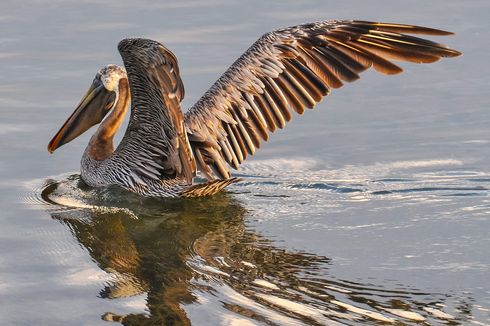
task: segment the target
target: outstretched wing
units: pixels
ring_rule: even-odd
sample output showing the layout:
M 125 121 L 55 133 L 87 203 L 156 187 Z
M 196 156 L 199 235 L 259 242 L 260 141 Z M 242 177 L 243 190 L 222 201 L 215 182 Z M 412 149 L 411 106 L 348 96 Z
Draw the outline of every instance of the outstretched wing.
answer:
M 371 67 L 384 74 L 397 74 L 403 70 L 387 59 L 420 63 L 432 63 L 443 57 L 453 57 L 461 54 L 440 44 L 405 34 L 448 35 L 452 33 L 418 26 L 360 21 L 327 21 L 296 26 L 267 33 L 257 41 L 235 62 L 185 115 L 185 123 L 198 168 L 209 180 L 215 175 L 220 178 L 230 178 L 230 167 L 236 168 L 251 154 L 278 128 L 283 128 L 292 117 L 291 110 L 303 115 L 305 108 L 311 108 L 334 88 L 339 88 L 345 83 L 359 79 L 359 73 Z
M 131 100 L 131 112 L 129 124 L 125 134 L 115 153 L 118 157 L 120 163 L 130 170 L 131 184 L 145 186 L 148 180 L 160 180 L 170 178 L 181 178 L 191 182 L 196 170 L 195 164 L 185 130 L 183 115 L 180 108 L 180 103 L 184 96 L 184 87 L 180 78 L 178 65 L 175 56 L 161 44 L 155 41 L 144 39 L 124 39 L 119 43 L 118 48 L 124 62 L 130 84 Z

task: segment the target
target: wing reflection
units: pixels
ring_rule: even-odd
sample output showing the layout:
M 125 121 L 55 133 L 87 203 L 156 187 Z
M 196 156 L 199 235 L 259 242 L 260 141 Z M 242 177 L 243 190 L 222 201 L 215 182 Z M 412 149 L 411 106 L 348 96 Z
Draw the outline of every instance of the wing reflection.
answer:
M 135 196 L 118 201 L 117 189 L 94 193 L 86 193 L 75 201 L 64 201 L 78 204 L 61 206 L 56 204 L 66 190 L 61 183 L 52 183 L 43 190 L 44 201 L 51 204 L 49 211 L 52 217 L 67 226 L 81 245 L 86 248 L 99 267 L 113 277 L 99 293 L 100 297 L 114 300 L 146 294 L 146 308 L 139 313 L 104 313 L 102 319 L 122 322 L 126 325 L 169 325 L 189 324 L 201 316 L 211 315 L 214 320 L 243 321 L 272 325 L 304 324 L 319 325 L 336 323 L 357 324 L 362 322 L 407 324 L 425 322 L 431 324 L 446 322 L 458 323 L 456 318 L 442 311 L 447 295 L 420 292 L 400 285 L 395 289 L 341 279 L 329 274 L 331 259 L 313 254 L 284 250 L 246 225 L 246 221 L 253 215 L 238 201 L 226 193 L 209 198 L 173 200 L 142 199 Z M 81 189 L 75 178 L 70 181 L 74 188 Z M 116 207 L 107 207 L 108 198 Z

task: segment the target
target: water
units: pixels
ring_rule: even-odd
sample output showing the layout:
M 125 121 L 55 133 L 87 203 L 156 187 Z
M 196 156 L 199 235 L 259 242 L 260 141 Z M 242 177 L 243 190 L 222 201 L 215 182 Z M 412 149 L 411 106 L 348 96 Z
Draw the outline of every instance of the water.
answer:
M 0 101 L 0 225 L 0 325 L 105 325 L 109 319 L 127 324 L 267 325 L 310 324 L 490 324 L 490 236 L 489 101 L 486 95 L 490 79 L 488 1 L 412 1 L 403 5 L 384 0 L 351 4 L 344 1 L 283 1 L 279 4 L 256 1 L 183 1 L 172 3 L 104 1 L 3 1 L 0 5 Z M 438 39 L 465 53 L 463 57 L 423 66 L 405 65 L 405 74 L 385 78 L 369 71 L 357 83 L 340 90 L 276 135 L 237 173 L 244 180 L 216 197 L 196 200 L 149 200 L 112 189 L 96 190 L 85 188 L 77 175 L 80 157 L 91 131 L 50 156 L 45 149 L 48 141 L 77 103 L 100 66 L 121 62 L 115 44 L 125 36 L 146 36 L 163 42 L 178 55 L 186 90 L 184 106 L 189 107 L 255 39 L 266 31 L 299 23 L 333 18 L 354 18 L 412 23 L 455 31 L 458 35 Z

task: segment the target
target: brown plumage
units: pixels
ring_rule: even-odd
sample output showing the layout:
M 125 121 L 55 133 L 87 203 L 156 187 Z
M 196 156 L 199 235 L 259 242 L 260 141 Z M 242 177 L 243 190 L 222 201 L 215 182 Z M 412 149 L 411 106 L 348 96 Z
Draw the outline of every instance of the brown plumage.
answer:
M 447 35 L 451 33 L 435 29 L 409 25 L 360 21 L 326 21 L 295 26 L 267 33 L 257 40 L 218 80 L 184 116 L 179 106 L 185 94 L 176 58 L 171 51 L 156 41 L 144 39 L 124 39 L 118 46 L 126 68 L 110 65 L 99 71 L 91 87 L 75 112 L 66 122 L 47 147 L 50 152 L 73 139 L 93 125 L 100 122 L 107 112 L 113 109 L 93 137 L 82 159 L 82 179 L 88 184 L 94 186 L 118 185 L 145 196 L 162 197 L 185 197 L 209 195 L 238 180 L 231 177 L 230 168 L 236 169 L 269 138 L 269 134 L 283 128 L 292 120 L 294 113 L 303 114 L 306 108 L 312 108 L 334 89 L 359 79 L 361 73 L 371 67 L 382 74 L 398 74 L 403 69 L 389 60 L 419 63 L 432 63 L 443 57 L 454 57 L 461 54 L 441 44 L 413 36 L 408 34 Z M 129 92 L 131 96 L 131 114 L 128 128 L 119 146 L 114 151 L 112 144 L 114 132 L 119 127 L 129 102 Z M 210 181 L 196 185 L 191 184 L 198 170 Z
M 197 166 L 211 181 L 214 177 L 225 179 L 231 176 L 229 167 L 236 169 L 248 155 L 252 155 L 260 145 L 260 140 L 268 140 L 268 133 L 284 127 L 292 118 L 291 110 L 303 115 L 305 108 L 312 108 L 334 89 L 359 79 L 359 74 L 371 67 L 382 74 L 396 74 L 402 72 L 402 68 L 388 60 L 422 63 L 433 63 L 443 57 L 455 57 L 461 53 L 443 45 L 406 34 L 439 35 L 449 35 L 453 33 L 419 26 L 361 21 L 328 21 L 290 27 L 265 34 L 243 54 L 185 115 L 185 122 L 192 148 L 196 157 L 203 158 L 197 160 Z

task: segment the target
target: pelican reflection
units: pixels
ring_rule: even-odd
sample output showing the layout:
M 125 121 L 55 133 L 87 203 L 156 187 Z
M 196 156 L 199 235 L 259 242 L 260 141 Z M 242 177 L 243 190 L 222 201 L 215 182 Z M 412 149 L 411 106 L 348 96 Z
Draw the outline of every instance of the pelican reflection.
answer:
M 426 293 L 398 285 L 394 288 L 342 279 L 330 274 L 331 259 L 313 254 L 284 249 L 247 226 L 246 222 L 253 214 L 231 195 L 224 192 L 211 198 L 168 200 L 124 196 L 120 207 L 108 209 L 97 209 L 102 200 L 112 195 L 111 204 L 118 204 L 117 197 L 111 191 L 85 190 L 91 192 L 81 209 L 65 209 L 60 206 L 51 206 L 50 215 L 68 227 L 76 239 L 87 251 L 100 268 L 113 276 L 113 281 L 107 282 L 96 295 L 109 300 L 146 294 L 146 308 L 139 313 L 126 314 L 118 311 L 99 311 L 103 319 L 120 322 L 125 325 L 189 325 L 204 311 L 215 319 L 207 322 L 212 325 L 218 320 L 233 320 L 272 325 L 304 324 L 320 325 L 338 322 L 352 324 L 363 322 L 377 323 L 382 322 L 407 324 L 425 322 L 431 324 L 447 321 L 457 324 L 459 317 L 437 315 L 448 296 L 440 294 Z M 55 204 L 62 183 L 53 183 L 43 191 L 43 199 Z M 198 324 L 207 324 L 203 319 Z M 77 182 L 75 177 L 69 182 Z

